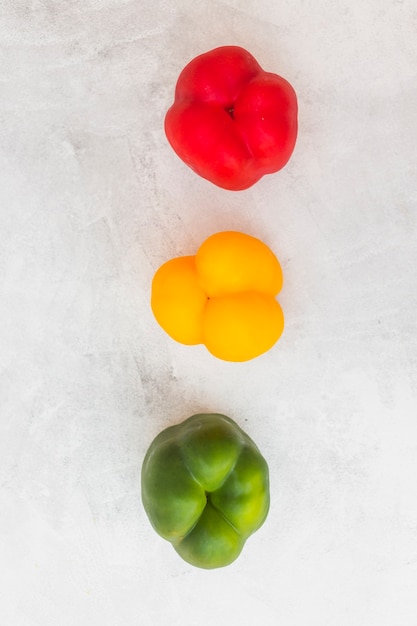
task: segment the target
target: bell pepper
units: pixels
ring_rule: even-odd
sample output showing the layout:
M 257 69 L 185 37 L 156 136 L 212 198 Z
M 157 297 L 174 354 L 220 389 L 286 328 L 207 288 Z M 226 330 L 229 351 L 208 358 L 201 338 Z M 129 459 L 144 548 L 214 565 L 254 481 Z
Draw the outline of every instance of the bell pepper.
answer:
M 174 340 L 187 345 L 204 344 L 215 357 L 228 361 L 245 361 L 256 357 L 270 349 L 282 334 L 284 325 L 283 311 L 275 298 L 281 288 L 283 280 L 281 267 L 277 258 L 263 242 L 249 235 L 233 231 L 225 231 L 210 236 L 200 247 L 195 256 L 186 256 L 175 258 L 163 264 L 157 271 L 152 281 L 151 308 L 158 323 Z
M 168 140 L 177 155 L 200 176 L 223 188 L 230 190 L 242 190 L 250 187 L 266 174 L 276 172 L 285 166 L 294 150 L 297 134 L 297 99 L 295 91 L 288 81 L 276 74 L 264 70 L 249 52 L 239 46 L 223 46 L 197 56 L 180 73 L 175 90 L 175 100 L 165 116 L 165 132 Z
M 142 499 L 145 510 L 153 527 L 160 536 L 169 541 L 184 560 L 197 567 L 211 569 L 228 565 L 238 557 L 247 539 L 263 524 L 269 510 L 269 476 L 267 463 L 250 437 L 229 417 L 218 414 L 198 414 L 190 417 L 180 424 L 169 427 L 157 435 L 147 451 L 142 468 Z

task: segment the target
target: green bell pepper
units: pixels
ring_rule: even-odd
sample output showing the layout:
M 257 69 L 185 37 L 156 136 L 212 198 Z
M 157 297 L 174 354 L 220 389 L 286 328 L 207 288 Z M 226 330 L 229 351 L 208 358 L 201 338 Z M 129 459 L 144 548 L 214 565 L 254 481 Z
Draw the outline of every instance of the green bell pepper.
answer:
M 238 557 L 247 538 L 263 524 L 269 509 L 269 475 L 267 463 L 250 437 L 229 417 L 218 414 L 197 414 L 174 426 L 168 427 L 155 438 L 146 454 L 142 468 L 142 499 L 145 510 L 156 532 L 170 542 L 183 559 L 195 566 L 208 569 L 226 566 Z

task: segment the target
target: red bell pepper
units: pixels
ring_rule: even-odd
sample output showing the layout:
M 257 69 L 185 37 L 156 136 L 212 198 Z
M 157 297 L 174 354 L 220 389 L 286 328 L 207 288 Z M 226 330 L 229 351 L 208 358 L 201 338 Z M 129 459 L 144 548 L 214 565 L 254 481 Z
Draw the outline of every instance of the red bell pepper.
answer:
M 294 149 L 297 133 L 297 99 L 294 89 L 284 78 L 263 70 L 253 56 L 241 47 L 233 46 L 223 46 L 197 56 L 182 71 L 178 79 L 175 91 L 175 101 L 166 114 L 165 131 L 169 142 L 179 157 L 199 175 L 220 187 L 231 190 L 241 190 L 249 188 L 263 176 L 280 170 L 288 161 Z

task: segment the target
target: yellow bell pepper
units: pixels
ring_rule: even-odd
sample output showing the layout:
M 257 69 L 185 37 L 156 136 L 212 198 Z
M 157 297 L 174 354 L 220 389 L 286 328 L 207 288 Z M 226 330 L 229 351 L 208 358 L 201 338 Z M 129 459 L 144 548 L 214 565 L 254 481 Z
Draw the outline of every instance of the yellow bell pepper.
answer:
M 213 234 L 201 245 L 196 255 L 175 258 L 165 263 L 157 270 L 152 283 L 151 306 L 157 322 L 174 340 L 187 345 L 204 344 L 215 357 L 228 361 L 245 361 L 257 357 L 271 348 L 281 336 L 284 326 L 283 312 L 275 297 L 282 287 L 283 279 L 281 267 L 277 258 L 263 242 L 251 236 L 236 231 L 227 231 Z

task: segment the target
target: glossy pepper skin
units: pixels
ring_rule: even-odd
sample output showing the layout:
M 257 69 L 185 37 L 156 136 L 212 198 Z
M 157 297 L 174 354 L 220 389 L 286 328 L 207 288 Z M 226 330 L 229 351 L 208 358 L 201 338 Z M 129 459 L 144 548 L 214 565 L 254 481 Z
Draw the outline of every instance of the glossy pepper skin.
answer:
M 158 534 L 170 542 L 181 557 L 186 561 L 197 567 L 208 569 L 223 567 L 233 562 L 239 555 L 247 538 L 263 524 L 269 509 L 269 475 L 267 463 L 250 437 L 229 417 L 218 414 L 197 414 L 176 425 L 163 430 L 153 441 L 145 457 L 142 468 L 142 501 L 150 522 Z
M 175 100 L 165 117 L 165 130 L 169 143 L 180 158 L 199 175 L 222 188 L 235 191 L 249 188 L 263 176 L 278 171 L 286 165 L 294 149 L 297 135 L 297 99 L 295 91 L 288 81 L 276 74 L 264 71 L 252 55 L 243 48 L 236 46 L 223 46 L 197 56 L 182 71 L 175 87 Z
M 282 286 L 283 280 L 281 267 L 275 255 L 262 241 L 249 235 L 234 231 L 225 231 L 214 234 L 204 241 L 195 255 L 175 258 L 163 264 L 157 271 L 152 282 L 151 307 L 157 322 L 174 340 L 187 345 L 202 344 L 217 358 L 228 361 L 246 361 L 261 355 L 272 347 L 282 334 L 284 326 L 284 316 L 276 297 Z

